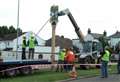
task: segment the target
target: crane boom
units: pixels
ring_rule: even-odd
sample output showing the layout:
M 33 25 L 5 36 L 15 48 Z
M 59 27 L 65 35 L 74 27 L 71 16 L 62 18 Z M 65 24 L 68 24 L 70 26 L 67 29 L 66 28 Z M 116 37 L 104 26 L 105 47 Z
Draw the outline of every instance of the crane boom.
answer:
M 74 18 L 69 10 L 70 9 L 66 9 L 64 10 L 59 12 L 58 15 L 59 16 L 67 15 L 73 25 L 75 29 L 75 31 L 77 35 L 78 36 L 80 41 L 84 41 L 84 37 L 81 31 Z
M 58 16 L 60 16 L 67 15 L 69 19 L 73 25 L 76 33 L 79 38 L 79 39 L 81 42 L 76 44 L 78 45 L 75 47 L 80 46 L 78 47 L 80 51 L 80 52 L 77 53 L 76 51 L 77 55 L 78 54 L 77 58 L 78 56 L 78 62 L 84 64 L 88 63 L 86 64 L 90 63 L 91 65 L 91 63 L 95 64 L 95 62 L 92 62 L 97 60 L 99 63 L 100 56 L 99 55 L 99 51 L 101 48 L 98 49 L 99 44 L 100 44 L 98 40 L 98 42 L 96 41 L 90 40 L 92 41 L 86 40 L 84 40 L 84 36 L 83 36 L 82 32 L 78 26 L 74 18 L 69 10 L 70 9 L 65 9 L 65 10 L 58 12 Z M 79 66 L 82 68 L 88 69 L 91 67 L 87 66 Z M 81 51 L 82 49 L 82 53 Z

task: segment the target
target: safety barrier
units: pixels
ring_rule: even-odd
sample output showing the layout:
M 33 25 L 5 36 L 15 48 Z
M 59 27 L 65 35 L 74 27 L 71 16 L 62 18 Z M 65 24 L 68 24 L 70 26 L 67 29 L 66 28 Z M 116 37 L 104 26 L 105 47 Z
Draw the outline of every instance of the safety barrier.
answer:
M 25 67 L 31 67 L 33 69 L 40 69 L 51 68 L 51 66 L 64 65 L 74 65 L 72 64 L 38 64 L 36 65 L 27 65 L 15 67 L 3 70 L 0 71 L 0 73 L 5 72 L 10 70 L 14 70 L 19 69 Z M 75 64 L 75 66 L 81 66 L 79 65 L 84 66 L 100 66 L 102 64 Z M 108 63 L 108 65 L 117 65 L 117 63 Z

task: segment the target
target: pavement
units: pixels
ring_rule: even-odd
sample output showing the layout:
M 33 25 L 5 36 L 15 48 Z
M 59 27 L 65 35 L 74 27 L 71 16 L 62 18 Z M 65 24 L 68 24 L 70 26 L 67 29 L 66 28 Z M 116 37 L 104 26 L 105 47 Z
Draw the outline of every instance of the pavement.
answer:
M 79 78 L 75 80 L 69 80 L 71 79 L 62 81 L 60 82 L 120 82 L 120 74 L 112 74 L 114 75 L 109 75 L 109 77 L 107 78 L 102 78 L 99 76 L 93 77 L 83 78 Z

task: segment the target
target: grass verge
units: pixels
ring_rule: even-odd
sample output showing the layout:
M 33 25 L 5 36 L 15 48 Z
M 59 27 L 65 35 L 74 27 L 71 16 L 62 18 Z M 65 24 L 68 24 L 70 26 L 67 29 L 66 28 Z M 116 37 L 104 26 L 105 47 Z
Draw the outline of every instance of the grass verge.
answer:
M 0 82 L 53 82 L 61 80 L 69 79 L 68 73 L 66 72 L 58 72 L 47 70 L 40 70 L 38 71 L 37 71 L 34 73 L 30 75 L 22 76 L 22 75 L 14 77 L 6 78 L 0 78 Z M 100 69 L 95 69 L 83 70 L 77 69 L 78 76 L 81 78 L 90 77 L 95 76 L 99 76 L 100 74 Z M 109 69 L 109 73 L 111 74 L 116 73 L 116 66 L 110 66 Z

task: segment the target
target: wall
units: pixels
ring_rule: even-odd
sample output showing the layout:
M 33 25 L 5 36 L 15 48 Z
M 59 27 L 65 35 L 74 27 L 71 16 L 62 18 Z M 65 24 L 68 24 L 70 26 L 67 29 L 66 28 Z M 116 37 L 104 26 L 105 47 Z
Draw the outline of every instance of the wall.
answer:
M 116 45 L 120 40 L 120 38 L 111 38 L 110 41 L 111 47 Z
M 13 48 L 14 43 L 12 42 L 14 41 L 0 41 L 0 50 L 2 50 L 8 48 Z

